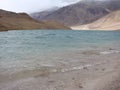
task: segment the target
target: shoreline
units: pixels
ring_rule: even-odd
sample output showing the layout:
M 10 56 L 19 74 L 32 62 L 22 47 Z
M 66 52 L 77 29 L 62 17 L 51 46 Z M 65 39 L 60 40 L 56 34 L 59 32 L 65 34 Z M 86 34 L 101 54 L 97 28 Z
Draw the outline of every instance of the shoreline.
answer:
M 0 30 L 0 32 L 4 32 L 13 31 L 24 31 L 29 30 L 27 31 L 31 30 L 29 31 L 34 30 L 32 31 L 37 30 L 53 30 L 57 31 L 62 29 L 27 29 L 25 30 Z M 73 31 L 120 31 L 120 30 L 106 30 L 96 29 L 98 30 L 90 29 L 69 29 Z M 70 30 L 64 30 L 67 31 L 69 31 Z M 61 30 L 63 31 L 65 31 L 63 30 Z
M 111 87 L 105 87 L 107 86 L 117 79 L 118 79 L 120 68 L 120 58 L 119 53 L 117 54 L 111 54 L 106 56 L 102 56 L 104 57 L 103 59 L 101 58 L 102 61 L 100 61 L 101 63 L 91 66 L 84 67 L 81 69 L 74 68 L 74 70 L 71 70 L 63 72 L 47 73 L 46 72 L 42 74 L 39 73 L 39 69 L 37 72 L 37 70 L 33 72 L 26 72 L 27 74 L 24 78 L 19 76 L 25 75 L 25 72 L 20 75 L 20 73 L 17 74 L 19 78 L 14 79 L 12 81 L 12 79 L 8 82 L 1 83 L 0 85 L 0 89 L 3 90 L 19 90 L 17 89 L 26 90 L 34 90 L 32 89 L 39 90 L 74 90 L 100 90 L 98 89 L 107 90 L 115 90 L 113 89 L 105 89 Z M 111 85 L 115 87 L 116 87 L 116 83 L 115 83 Z M 13 75 L 14 78 L 17 77 Z M 110 57 L 108 60 L 107 57 Z M 96 58 L 96 59 L 100 60 L 97 58 Z M 97 61 L 96 63 L 98 63 Z
M 94 30 L 90 29 L 92 30 L 86 30 L 88 29 L 84 30 L 84 29 L 79 30 L 73 29 L 71 30 L 78 31 L 107 31 L 105 32 L 114 31 L 120 31 L 120 30 L 100 30 L 98 29 L 99 30 Z
M 72 30 L 77 31 L 120 31 L 120 30 L 114 30 L 102 29 L 81 29 L 83 28 L 80 29 L 76 27 L 72 27 L 71 26 Z

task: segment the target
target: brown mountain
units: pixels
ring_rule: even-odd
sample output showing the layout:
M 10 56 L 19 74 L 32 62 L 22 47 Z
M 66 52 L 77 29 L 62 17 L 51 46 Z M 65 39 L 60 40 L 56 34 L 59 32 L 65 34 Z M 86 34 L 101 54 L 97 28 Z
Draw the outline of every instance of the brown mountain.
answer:
M 102 0 L 104 1 L 100 0 L 102 1 L 96 0 L 83 0 L 75 4 L 67 6 L 51 12 L 47 12 L 45 11 L 40 13 L 36 13 L 33 15 L 35 16 L 35 14 L 37 14 L 37 17 L 36 17 L 32 17 L 38 20 L 52 20 L 60 22 L 65 24 L 66 25 L 72 26 L 73 25 L 78 25 L 87 24 L 92 22 L 108 14 L 112 11 L 114 11 L 120 9 L 120 0 Z
M 85 25 L 77 26 L 72 27 L 72 29 L 79 30 L 120 30 L 120 10 L 118 11 L 116 11 L 111 13 L 96 21 L 90 24 Z
M 55 23 L 48 21 L 49 22 L 45 21 L 47 22 L 39 21 L 35 20 L 25 13 L 16 13 L 3 10 L 0 10 L 0 31 L 3 30 L 22 30 L 31 29 L 29 30 L 34 29 L 71 29 L 67 27 L 60 23 L 55 22 L 57 23 Z

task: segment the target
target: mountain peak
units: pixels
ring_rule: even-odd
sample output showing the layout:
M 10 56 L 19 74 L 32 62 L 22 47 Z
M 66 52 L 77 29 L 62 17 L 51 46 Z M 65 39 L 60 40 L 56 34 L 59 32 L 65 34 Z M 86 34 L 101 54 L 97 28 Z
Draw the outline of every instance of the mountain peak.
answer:
M 120 0 L 98 0 L 100 1 L 96 0 L 82 0 L 77 3 L 63 7 L 57 10 L 48 12 L 48 11 L 41 12 L 32 14 L 31 16 L 36 19 L 39 20 L 51 20 L 60 22 L 70 26 L 77 25 L 87 24 L 93 22 L 98 19 L 108 14 L 113 11 L 118 10 L 120 9 Z

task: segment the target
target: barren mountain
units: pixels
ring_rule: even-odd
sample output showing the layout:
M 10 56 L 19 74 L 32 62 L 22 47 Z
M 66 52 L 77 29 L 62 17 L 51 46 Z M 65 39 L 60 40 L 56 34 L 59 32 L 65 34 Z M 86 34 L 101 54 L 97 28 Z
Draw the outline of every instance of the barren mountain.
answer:
M 120 10 L 118 11 L 116 11 L 111 13 L 96 21 L 90 24 L 77 26 L 73 26 L 72 29 L 79 30 L 120 30 Z
M 53 13 L 53 12 L 58 10 L 60 8 L 58 7 L 55 7 L 51 8 L 47 10 L 39 12 L 33 13 L 30 14 L 31 17 L 37 20 L 42 20 L 43 19 L 44 21 L 44 17 L 48 15 Z
M 25 13 L 16 13 L 3 10 L 0 10 L 0 31 L 3 30 L 21 30 L 25 29 L 23 30 L 28 29 L 71 29 L 67 27 L 60 23 L 57 23 L 57 22 L 53 24 L 52 23 L 54 22 L 49 22 L 45 21 L 47 22 L 39 21 L 35 20 Z
M 39 13 L 31 14 L 34 15 L 33 18 L 37 19 L 38 20 L 51 20 L 60 22 L 65 24 L 66 25 L 72 26 L 73 25 L 80 25 L 87 24 L 93 22 L 102 17 L 108 14 L 113 11 L 120 9 L 120 0 L 83 0 L 79 2 L 78 3 L 67 6 L 64 7 L 54 11 L 50 12 L 46 12 L 46 11 Z M 36 15 L 38 16 L 35 17 L 35 15 Z

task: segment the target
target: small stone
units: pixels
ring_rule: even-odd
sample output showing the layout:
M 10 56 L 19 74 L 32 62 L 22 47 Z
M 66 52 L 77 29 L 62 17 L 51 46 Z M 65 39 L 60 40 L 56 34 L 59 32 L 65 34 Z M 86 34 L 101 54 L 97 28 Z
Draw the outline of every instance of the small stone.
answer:
M 79 88 L 83 88 L 83 86 L 79 85 Z
M 84 67 L 82 68 L 88 70 L 88 68 L 86 67 Z
M 104 71 L 105 71 L 105 67 L 104 69 L 101 70 Z
M 115 49 L 109 48 L 109 50 L 113 50 Z

